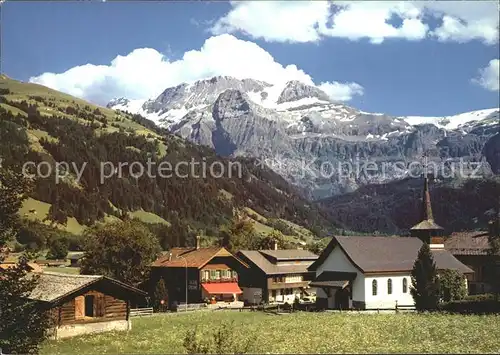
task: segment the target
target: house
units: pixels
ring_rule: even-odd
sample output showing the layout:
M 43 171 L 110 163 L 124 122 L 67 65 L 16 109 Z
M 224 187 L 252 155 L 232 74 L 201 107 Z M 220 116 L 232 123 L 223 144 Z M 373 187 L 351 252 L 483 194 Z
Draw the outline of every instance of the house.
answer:
M 311 292 L 309 288 L 309 284 L 316 274 L 312 271 L 308 271 L 308 267 L 319 257 L 310 251 L 298 249 L 294 250 L 278 250 L 276 248 L 272 250 L 243 250 L 238 252 L 237 256 L 250 266 L 240 276 L 239 283 L 243 291 L 243 300 L 249 304 L 258 304 L 262 302 L 269 303 L 293 303 L 296 297 L 301 298 Z
M 69 252 L 67 258 L 70 262 L 70 266 L 73 267 L 79 267 L 82 259 L 84 256 L 84 252 Z
M 469 294 L 478 294 L 494 292 L 492 281 L 494 277 L 500 278 L 500 255 L 493 255 L 490 250 L 489 236 L 497 233 L 495 221 L 491 221 L 489 231 L 463 232 L 452 233 L 450 237 L 445 240 L 445 248 L 459 260 L 475 272 L 468 277 Z M 500 221 L 500 217 L 496 218 Z
M 151 279 L 153 288 L 162 277 L 165 282 L 168 294 L 168 301 L 169 307 L 182 302 L 195 303 L 199 303 L 209 300 L 213 302 L 221 302 L 223 307 L 225 303 L 237 302 L 242 292 L 238 285 L 238 275 L 240 271 L 249 267 L 223 247 L 216 247 L 200 248 L 200 238 L 197 236 L 196 247 L 192 248 L 173 248 L 165 255 L 157 259 L 152 265 Z
M 319 257 L 308 269 L 317 274 L 310 286 L 317 288 L 317 308 L 340 309 L 382 309 L 389 308 L 394 309 L 396 305 L 403 306 L 413 306 L 414 302 L 410 293 L 411 277 L 411 271 L 423 242 L 429 244 L 432 253 L 438 270 L 451 269 L 457 270 L 466 275 L 472 274 L 473 270 L 466 266 L 451 254 L 444 246 L 443 228 L 434 221 L 431 206 L 427 178 L 424 178 L 424 194 L 421 221 L 411 229 L 411 237 L 351 236 L 337 236 L 333 238 Z
M 27 264 L 28 266 L 29 272 L 38 273 L 39 273 L 43 272 L 43 268 L 39 265 L 36 263 L 32 262 L 28 262 Z M 0 269 L 5 269 L 9 268 L 14 267 L 19 264 L 16 262 L 18 261 L 4 261 L 4 262 L 0 264 Z
M 28 298 L 39 302 L 41 310 L 50 312 L 53 322 L 52 334 L 55 339 L 97 332 L 127 330 L 131 329 L 130 314 L 130 304 L 146 296 L 145 292 L 121 282 L 104 276 L 90 275 L 76 275 L 48 272 L 40 273 L 37 286 L 31 293 Z

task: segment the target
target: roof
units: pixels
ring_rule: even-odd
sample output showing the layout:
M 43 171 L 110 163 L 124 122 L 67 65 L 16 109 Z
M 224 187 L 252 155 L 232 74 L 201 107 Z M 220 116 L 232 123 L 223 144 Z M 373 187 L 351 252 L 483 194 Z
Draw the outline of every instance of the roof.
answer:
M 27 264 L 29 267 L 31 272 L 39 273 L 43 272 L 43 268 L 39 265 L 36 263 L 32 262 L 28 262 Z M 16 263 L 18 262 L 5 262 L 1 264 L 0 263 L 0 268 L 4 269 L 14 267 L 19 264 Z
M 54 302 L 92 284 L 102 280 L 105 280 L 130 291 L 142 295 L 146 295 L 145 292 L 136 288 L 116 280 L 100 275 L 76 275 L 48 272 L 43 272 L 45 273 L 37 274 L 39 278 L 37 285 L 28 297 L 31 299 L 47 302 Z
M 445 249 L 454 255 L 487 255 L 489 251 L 490 247 L 488 237 L 488 232 L 484 231 L 477 231 L 475 232 L 464 232 L 454 233 L 449 237 L 445 239 Z
M 289 250 L 261 250 L 260 252 L 278 261 L 295 260 L 315 260 L 319 257 L 317 255 L 307 250 L 295 249 Z
M 271 253 L 277 256 L 281 252 L 287 252 L 282 255 L 286 255 L 290 252 L 297 252 L 297 255 L 306 255 L 303 250 L 262 250 L 258 251 L 252 250 L 242 250 L 237 253 L 252 262 L 255 266 L 262 270 L 264 273 L 269 275 L 274 274 L 290 274 L 303 273 L 308 272 L 308 268 L 310 264 L 306 263 L 282 265 L 274 263 L 265 256 Z M 313 259 L 307 259 L 303 260 L 297 259 L 285 259 L 288 260 L 307 261 L 309 260 L 313 261 Z M 308 253 L 313 255 L 317 258 L 316 254 Z
M 348 283 L 356 278 L 357 274 L 352 272 L 344 272 L 324 271 L 311 282 L 310 285 L 312 287 L 324 287 L 339 288 L 343 288 L 348 285 Z
M 240 260 L 223 247 L 208 247 L 206 248 L 172 248 L 169 253 L 167 253 L 157 259 L 152 265 L 154 267 L 176 267 L 201 268 L 216 256 L 227 256 L 232 257 L 241 262 Z M 172 255 L 170 258 L 170 252 Z
M 335 236 L 315 264 L 311 265 L 310 270 L 316 270 L 328 256 L 336 246 L 340 247 L 344 252 L 349 260 L 363 273 L 369 273 L 402 272 L 411 271 L 420 249 L 422 245 L 422 241 L 418 238 L 406 237 L 357 236 Z M 472 273 L 473 271 L 459 261 L 447 250 L 431 250 L 433 255 L 438 269 L 454 269 L 464 273 Z
M 411 228 L 411 230 L 443 230 L 444 228 L 438 225 L 434 220 L 430 219 L 427 219 L 420 222 Z
M 236 282 L 229 282 L 225 283 L 203 283 L 202 285 L 203 289 L 205 289 L 207 293 L 212 294 L 241 294 L 243 293 Z

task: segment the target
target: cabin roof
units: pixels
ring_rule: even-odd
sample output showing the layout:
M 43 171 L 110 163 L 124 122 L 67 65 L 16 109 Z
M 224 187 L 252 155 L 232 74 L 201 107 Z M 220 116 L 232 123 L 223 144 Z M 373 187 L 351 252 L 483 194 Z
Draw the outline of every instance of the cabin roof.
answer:
M 261 250 L 260 252 L 271 257 L 272 258 L 278 261 L 284 261 L 291 260 L 289 261 L 298 260 L 315 260 L 319 257 L 317 255 L 307 250 L 295 249 L 291 249 L 289 250 Z
M 100 275 L 74 275 L 50 272 L 45 272 L 40 274 L 35 274 L 39 277 L 38 282 L 35 288 L 30 294 L 28 298 L 35 300 L 46 302 L 54 302 L 62 298 L 70 295 L 82 289 L 83 288 L 100 281 L 108 282 L 125 290 L 140 295 L 146 295 L 145 292 L 134 287 L 114 279 Z M 34 274 L 30 274 L 29 275 L 34 276 Z
M 335 236 L 318 259 L 309 269 L 314 270 L 323 263 L 336 246 L 340 247 L 354 266 L 364 273 L 369 273 L 406 272 L 411 271 L 420 249 L 422 245 L 422 241 L 418 238 L 406 237 L 359 236 Z M 440 250 L 433 249 L 431 252 L 436 263 L 436 267 L 441 270 L 446 269 L 454 269 L 464 273 L 472 273 L 473 271 L 458 260 L 448 251 L 444 249 Z
M 310 260 L 311 262 L 317 258 L 315 254 L 302 250 L 263 250 L 259 251 L 251 250 L 242 250 L 237 253 L 242 255 L 260 269 L 266 274 L 282 274 L 301 273 L 308 272 L 308 268 L 309 264 L 304 263 L 300 264 L 280 264 L 281 261 L 306 261 Z M 283 252 L 281 259 L 272 258 L 278 263 L 274 263 L 265 256 L 267 255 L 278 255 Z M 291 257 L 295 252 L 298 257 Z M 307 258 L 303 259 L 300 257 L 307 257 Z

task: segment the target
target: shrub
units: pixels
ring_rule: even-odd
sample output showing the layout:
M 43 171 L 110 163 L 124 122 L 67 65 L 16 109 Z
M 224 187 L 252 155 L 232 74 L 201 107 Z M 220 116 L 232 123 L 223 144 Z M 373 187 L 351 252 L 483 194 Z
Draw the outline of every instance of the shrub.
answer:
M 485 314 L 500 313 L 500 302 L 493 299 L 482 299 L 472 300 L 467 299 L 463 300 L 455 301 L 444 303 L 440 306 L 440 310 L 447 312 L 453 313 L 470 314 Z
M 440 272 L 439 275 L 439 284 L 440 298 L 445 302 L 447 302 L 464 299 L 467 295 L 467 291 L 465 283 L 465 276 L 456 270 L 447 269 Z

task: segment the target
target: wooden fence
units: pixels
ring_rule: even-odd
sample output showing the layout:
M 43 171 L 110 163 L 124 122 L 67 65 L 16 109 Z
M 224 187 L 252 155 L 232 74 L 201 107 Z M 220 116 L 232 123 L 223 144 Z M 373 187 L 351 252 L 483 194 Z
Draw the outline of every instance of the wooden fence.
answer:
M 137 317 L 144 316 L 148 316 L 153 314 L 153 308 L 138 308 L 134 309 L 130 309 L 130 317 Z

